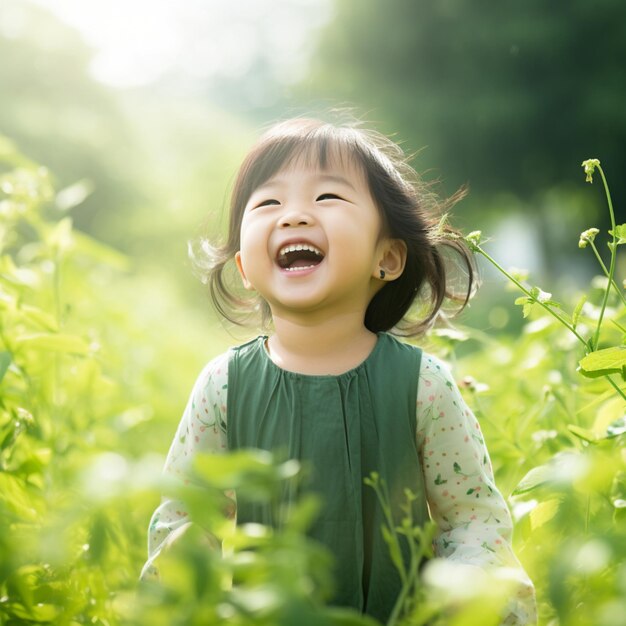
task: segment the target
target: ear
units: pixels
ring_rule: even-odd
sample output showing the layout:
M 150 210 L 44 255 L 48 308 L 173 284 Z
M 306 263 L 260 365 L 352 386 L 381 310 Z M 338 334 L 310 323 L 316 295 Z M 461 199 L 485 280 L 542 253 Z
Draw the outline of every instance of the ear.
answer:
M 237 251 L 235 255 L 235 262 L 239 273 L 241 277 L 244 288 L 248 290 L 254 290 L 254 288 L 250 282 L 246 277 L 241 258 L 241 252 Z
M 407 247 L 405 242 L 401 239 L 387 239 L 382 242 L 382 247 L 378 265 L 375 270 L 375 277 L 381 280 L 388 281 L 392 281 L 400 277 L 405 267 L 407 256 Z M 384 278 L 381 278 L 381 269 L 384 273 Z

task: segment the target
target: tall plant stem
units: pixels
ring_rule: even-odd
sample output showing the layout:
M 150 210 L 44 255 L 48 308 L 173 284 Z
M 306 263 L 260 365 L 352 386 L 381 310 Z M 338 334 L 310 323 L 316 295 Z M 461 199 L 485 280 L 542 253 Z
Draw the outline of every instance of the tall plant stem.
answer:
M 587 353 L 594 350 L 595 342 L 591 345 L 576 331 L 574 327 L 543 303 L 539 301 L 517 280 L 486 252 L 482 248 L 479 244 L 475 244 L 473 249 L 482 255 L 525 294 L 534 301 L 541 306 L 571 332 L 575 335 L 580 342 L 585 346 Z M 608 376 L 604 376 L 620 396 L 626 400 L 626 393 Z M 610 282 L 607 288 L 607 292 L 605 292 L 605 302 L 606 304 L 607 294 L 610 287 Z M 612 268 L 614 272 L 614 259 L 615 255 L 613 253 L 612 260 Z M 612 220 L 614 225 L 614 220 L 612 207 L 610 204 Z M 613 232 L 615 232 L 615 226 L 613 226 Z M 601 313 L 604 313 L 604 306 Z
M 601 258 L 597 249 L 593 241 L 589 241 L 592 249 L 606 277 L 610 280 L 610 276 L 609 271 Z M 613 279 L 610 283 L 613 287 L 621 299 L 626 307 L 626 296 L 622 292 L 616 282 Z
M 395 604 L 391 615 L 387 623 L 387 626 L 395 626 L 397 624 L 406 601 L 407 596 L 411 590 L 417 577 L 420 560 L 412 548 L 412 555 L 409 573 L 407 580 L 403 586 Z
M 603 183 L 608 204 L 612 228 L 612 242 L 609 247 L 611 251 L 611 257 L 608 280 L 609 281 L 605 291 L 598 321 L 591 346 L 591 350 L 596 350 L 598 345 L 600 331 L 608 299 L 609 294 L 614 277 L 616 261 L 617 241 L 616 225 L 615 220 L 613 207 L 610 192 L 603 170 L 598 163 L 597 167 L 600 173 Z
M 572 333 L 576 336 L 579 341 L 587 348 L 589 347 L 587 341 L 577 332 L 575 328 L 560 316 L 552 309 L 532 295 L 531 292 L 508 272 L 479 245 L 475 245 L 475 250 L 485 257 L 497 269 L 512 282 L 526 295 L 532 300 L 541 306 L 552 316 L 556 319 Z
M 618 384 L 614 382 L 610 376 L 606 376 L 607 380 L 620 396 L 625 400 L 626 400 L 626 393 L 620 388 Z

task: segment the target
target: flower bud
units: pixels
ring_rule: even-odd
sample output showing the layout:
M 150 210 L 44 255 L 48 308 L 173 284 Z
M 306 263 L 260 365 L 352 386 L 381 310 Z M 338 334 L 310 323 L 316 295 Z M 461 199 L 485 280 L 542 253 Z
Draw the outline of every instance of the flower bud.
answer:
M 588 159 L 583 161 L 581 165 L 584 169 L 586 176 L 586 182 L 592 183 L 592 176 L 595 170 L 595 168 L 600 166 L 600 161 L 597 159 Z
M 580 234 L 580 238 L 578 244 L 578 248 L 586 248 L 588 243 L 592 243 L 594 241 L 595 237 L 599 232 L 599 229 L 595 228 L 591 228 L 584 231 Z
M 473 231 L 466 236 L 465 239 L 472 251 L 476 251 L 479 246 L 482 235 L 482 233 L 479 229 L 475 231 Z

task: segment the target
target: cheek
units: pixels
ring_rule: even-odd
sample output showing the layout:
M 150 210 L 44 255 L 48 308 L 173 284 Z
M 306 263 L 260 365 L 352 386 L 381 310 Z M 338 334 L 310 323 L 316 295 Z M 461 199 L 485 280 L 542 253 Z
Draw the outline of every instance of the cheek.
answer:
M 241 232 L 240 245 L 241 262 L 246 273 L 253 274 L 256 269 L 265 268 L 270 260 L 269 255 L 267 238 L 263 236 L 260 228 L 247 228 Z

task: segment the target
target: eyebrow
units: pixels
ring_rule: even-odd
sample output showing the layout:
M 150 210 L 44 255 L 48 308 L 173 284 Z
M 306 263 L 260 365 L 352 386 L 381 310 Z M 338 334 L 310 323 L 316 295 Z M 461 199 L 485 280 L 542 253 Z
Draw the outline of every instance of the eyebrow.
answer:
M 324 182 L 333 182 L 345 185 L 355 191 L 356 191 L 355 187 L 349 180 L 342 176 L 331 174 L 321 174 L 314 177 Z M 273 177 L 258 187 L 260 188 L 258 189 L 273 186 L 279 186 L 284 183 L 284 177 Z

